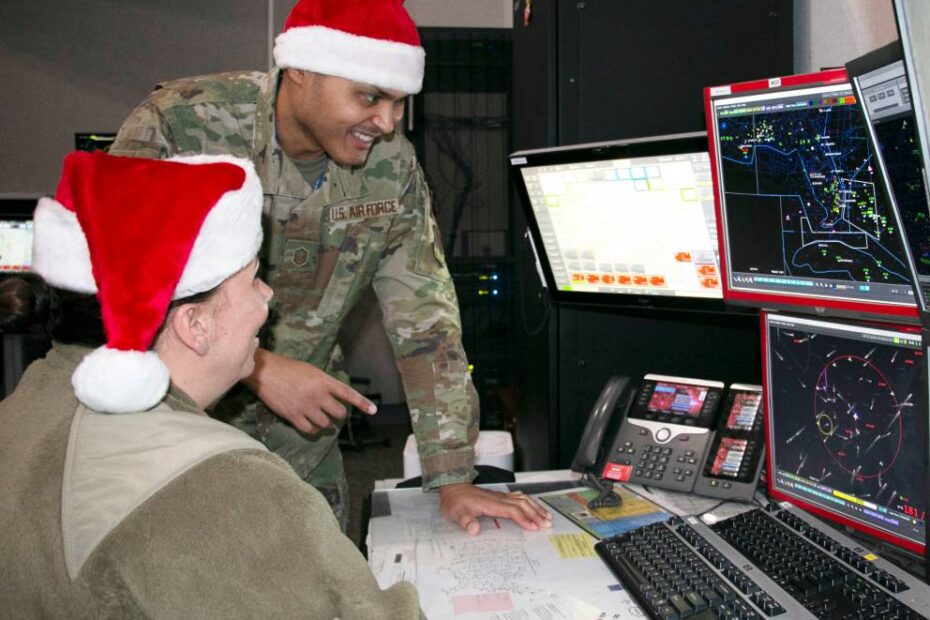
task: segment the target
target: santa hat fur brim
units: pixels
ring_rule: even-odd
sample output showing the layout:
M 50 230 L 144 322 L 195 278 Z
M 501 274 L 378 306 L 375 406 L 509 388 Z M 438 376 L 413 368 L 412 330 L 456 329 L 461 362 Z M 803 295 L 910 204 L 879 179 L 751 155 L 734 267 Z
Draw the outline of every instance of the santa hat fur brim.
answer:
M 42 232 L 34 236 L 32 269 L 53 287 L 83 293 L 92 294 L 98 291 L 92 272 L 90 255 L 87 242 L 75 213 L 67 209 L 53 198 L 43 197 L 39 201 L 33 216 L 35 229 Z
M 242 160 L 231 156 L 214 155 L 176 156 L 173 161 L 191 164 L 215 163 L 226 162 L 242 166 L 246 174 L 242 187 L 223 195 L 206 217 L 192 249 L 186 266 L 172 298 L 178 299 L 212 289 L 220 284 L 231 275 L 244 267 L 256 257 L 262 242 L 261 211 L 248 206 L 262 203 L 263 194 L 260 180 L 251 165 L 243 166 Z
M 387 89 L 397 90 L 407 94 L 414 94 L 421 91 L 425 64 L 425 51 L 421 47 L 397 42 L 365 37 L 321 26 L 292 27 L 276 37 L 274 51 L 275 64 L 282 68 L 291 67 L 339 77 Z
M 261 183 L 252 165 L 244 160 L 225 155 L 172 156 L 171 161 L 192 164 L 229 163 L 242 167 L 245 172 L 245 181 L 240 189 L 225 193 L 206 217 L 192 249 L 183 273 L 172 297 L 178 299 L 209 290 L 249 263 L 257 255 L 262 239 L 260 211 L 248 206 L 262 203 Z M 34 216 L 35 227 L 42 232 L 33 239 L 33 270 L 54 287 L 87 294 L 97 293 L 87 241 L 76 215 L 52 198 L 45 197 L 39 200 Z

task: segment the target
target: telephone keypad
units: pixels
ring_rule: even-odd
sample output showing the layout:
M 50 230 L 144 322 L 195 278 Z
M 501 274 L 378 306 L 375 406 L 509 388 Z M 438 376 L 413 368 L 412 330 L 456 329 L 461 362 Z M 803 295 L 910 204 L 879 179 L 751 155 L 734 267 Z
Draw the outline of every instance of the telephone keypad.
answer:
M 629 432 L 615 441 L 614 456 L 611 461 L 619 465 L 629 466 L 629 479 L 620 481 L 638 482 L 645 484 L 656 484 L 673 489 L 688 490 L 692 488 L 698 472 L 698 459 L 702 458 L 705 440 L 703 437 L 695 437 L 688 433 L 670 437 L 666 442 L 659 441 L 662 436 L 653 437 L 646 428 L 629 429 Z M 641 438 L 643 434 L 647 435 L 647 439 Z
M 642 446 L 642 453 L 633 472 L 634 476 L 650 481 L 663 480 L 673 453 L 672 448 L 660 445 L 647 443 Z M 687 482 L 694 478 L 694 470 L 675 467 L 672 472 L 677 482 Z M 696 464 L 694 457 L 695 452 L 689 449 L 676 459 L 680 463 L 692 465 Z M 617 451 L 621 453 L 631 453 L 635 452 L 630 447 L 634 442 L 625 440 Z M 628 458 L 617 461 L 626 464 L 632 464 Z

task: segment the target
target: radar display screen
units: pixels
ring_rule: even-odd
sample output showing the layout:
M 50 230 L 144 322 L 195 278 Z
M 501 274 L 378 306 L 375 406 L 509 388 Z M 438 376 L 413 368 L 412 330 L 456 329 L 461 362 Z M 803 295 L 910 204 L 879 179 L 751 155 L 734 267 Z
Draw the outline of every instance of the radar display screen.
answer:
M 612 303 L 635 295 L 645 303 L 671 303 L 675 299 L 714 302 L 723 299 L 719 270 L 718 242 L 710 164 L 705 133 L 596 145 L 583 145 L 512 154 L 516 178 L 526 200 L 527 216 L 550 288 L 557 299 Z
M 867 311 L 871 314 L 917 315 L 902 241 L 880 183 L 863 113 L 847 80 L 832 84 L 810 83 L 788 87 L 764 87 L 715 97 L 709 89 L 717 188 L 722 217 L 727 286 L 736 299 Z
M 923 545 L 927 498 L 923 495 L 927 472 L 924 465 L 928 448 L 925 433 L 921 433 L 920 417 L 927 417 L 923 355 L 919 334 L 883 327 L 765 314 L 765 351 L 768 410 L 768 446 L 771 452 L 771 492 L 813 506 L 829 516 L 871 533 L 879 533 L 913 549 Z

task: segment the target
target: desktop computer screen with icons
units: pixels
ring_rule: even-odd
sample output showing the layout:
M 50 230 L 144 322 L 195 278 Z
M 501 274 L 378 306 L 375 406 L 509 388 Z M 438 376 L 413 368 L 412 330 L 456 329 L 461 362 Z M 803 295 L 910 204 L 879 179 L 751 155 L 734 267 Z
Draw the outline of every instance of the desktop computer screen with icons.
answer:
M 510 158 L 523 199 L 533 243 L 548 288 L 555 302 L 566 302 L 722 309 L 717 236 L 706 135 L 702 133 L 688 134 L 518 152 Z

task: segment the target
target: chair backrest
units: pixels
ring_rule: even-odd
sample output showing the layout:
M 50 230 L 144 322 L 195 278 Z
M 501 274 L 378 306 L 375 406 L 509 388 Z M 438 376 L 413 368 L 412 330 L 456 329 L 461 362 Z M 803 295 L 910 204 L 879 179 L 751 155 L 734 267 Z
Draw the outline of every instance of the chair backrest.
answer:
M 27 366 L 33 361 L 43 357 L 51 345 L 49 339 L 43 336 L 31 334 L 0 334 L 0 399 L 4 398 L 14 390 Z

